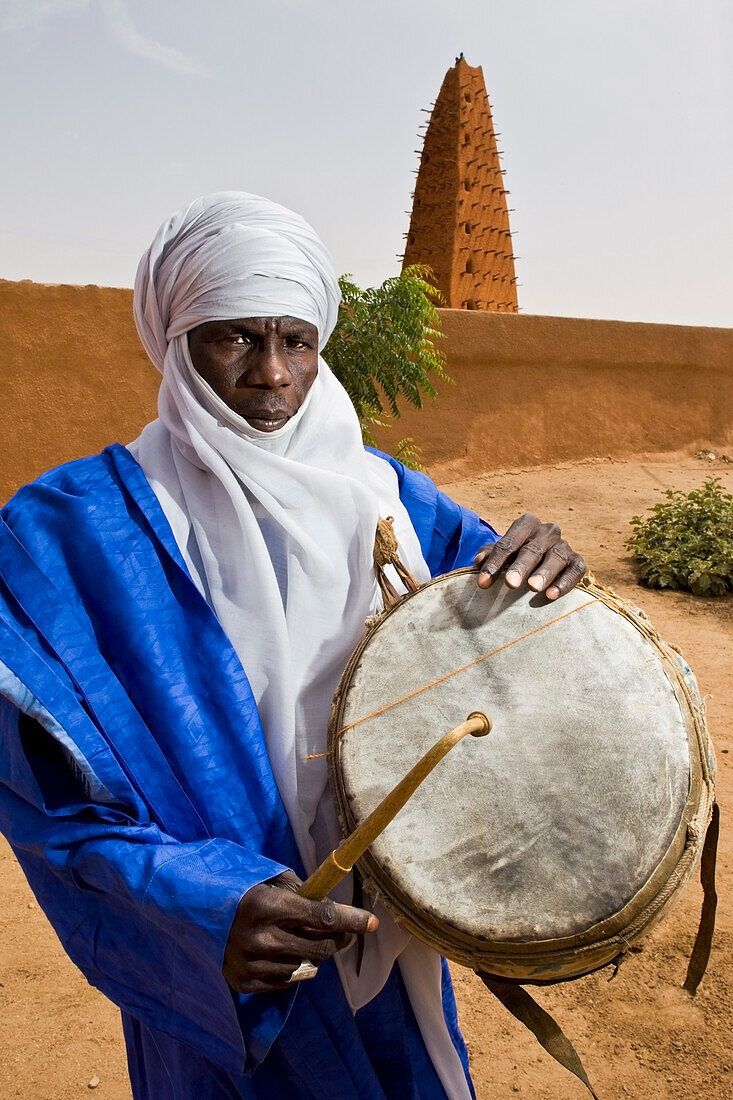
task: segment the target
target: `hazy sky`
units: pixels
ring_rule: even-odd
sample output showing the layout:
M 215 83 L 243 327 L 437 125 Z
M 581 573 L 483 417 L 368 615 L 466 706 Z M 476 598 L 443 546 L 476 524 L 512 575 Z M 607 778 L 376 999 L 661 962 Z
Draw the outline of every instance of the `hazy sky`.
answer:
M 165 216 L 201 192 L 232 188 L 261 193 L 295 208 L 312 222 L 333 252 L 338 268 L 371 285 L 398 271 L 419 145 L 416 132 L 456 55 L 463 50 L 470 65 L 482 64 L 510 189 L 521 308 L 526 312 L 728 326 L 733 325 L 733 81 L 733 0 L 331 0 L 0 0 L 0 52 L 2 172 L 0 179 L 0 277 L 130 286 L 140 254 Z

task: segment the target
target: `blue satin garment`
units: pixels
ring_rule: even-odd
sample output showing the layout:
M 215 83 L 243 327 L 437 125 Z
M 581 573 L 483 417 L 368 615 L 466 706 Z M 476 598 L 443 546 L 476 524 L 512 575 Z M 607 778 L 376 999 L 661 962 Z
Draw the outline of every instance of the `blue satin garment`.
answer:
M 101 454 L 62 466 L 20 490 L 2 511 L 0 522 L 0 825 L 68 954 L 91 983 L 121 1007 L 135 1100 L 199 1100 L 305 1098 L 316 1100 L 432 1100 L 445 1095 L 422 1042 L 397 966 L 380 995 L 352 1018 L 332 961 L 321 966 L 317 978 L 278 994 L 235 996 L 220 972 L 236 904 L 248 888 L 289 868 L 304 873 L 269 764 L 263 733 L 246 674 L 218 621 L 187 573 L 167 521 L 141 469 L 123 446 L 113 445 Z M 471 562 L 478 549 L 498 536 L 488 525 L 441 494 L 427 477 L 383 456 L 397 469 L 401 493 L 433 576 Z M 443 1001 L 448 1026 L 469 1075 L 448 972 L 444 964 Z

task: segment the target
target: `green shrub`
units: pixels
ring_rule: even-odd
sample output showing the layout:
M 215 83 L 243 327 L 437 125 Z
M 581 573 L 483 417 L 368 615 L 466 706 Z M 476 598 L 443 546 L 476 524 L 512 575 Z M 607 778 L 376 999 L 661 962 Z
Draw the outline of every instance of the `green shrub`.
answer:
M 636 557 L 640 571 L 640 583 L 653 588 L 667 588 L 687 590 L 697 595 L 722 595 L 733 590 L 733 496 L 723 492 L 719 478 L 708 478 L 702 488 L 686 494 L 678 490 L 666 490 L 668 500 L 653 507 L 646 519 L 635 515 L 630 522 L 635 531 L 626 544 Z
M 435 398 L 431 375 L 446 381 L 445 358 L 434 342 L 442 336 L 437 306 L 443 300 L 440 293 L 429 281 L 430 269 L 422 265 L 411 265 L 398 276 L 387 279 L 380 287 L 361 289 L 346 276 L 339 278 L 342 300 L 337 324 L 324 352 L 324 357 L 352 400 L 361 424 L 365 443 L 375 445 L 371 425 L 388 426 L 391 418 L 400 416 L 399 403 L 404 400 L 418 408 L 422 407 L 424 397 Z M 411 439 L 398 443 L 399 456 L 409 465 L 417 465 L 418 452 Z

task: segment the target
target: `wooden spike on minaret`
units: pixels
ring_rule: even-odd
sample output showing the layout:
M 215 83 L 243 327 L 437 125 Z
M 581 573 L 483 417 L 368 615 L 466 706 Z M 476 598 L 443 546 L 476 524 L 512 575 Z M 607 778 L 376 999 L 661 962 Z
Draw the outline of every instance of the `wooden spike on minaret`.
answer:
M 415 186 L 412 212 L 402 267 L 415 263 L 428 264 L 435 273 L 435 280 L 449 307 L 517 312 L 516 278 L 504 178 L 481 67 L 470 67 L 461 55 L 446 75 L 428 122 Z M 503 246 L 498 253 L 494 243 L 500 234 Z M 497 297 L 495 290 L 497 285 L 503 287 Z

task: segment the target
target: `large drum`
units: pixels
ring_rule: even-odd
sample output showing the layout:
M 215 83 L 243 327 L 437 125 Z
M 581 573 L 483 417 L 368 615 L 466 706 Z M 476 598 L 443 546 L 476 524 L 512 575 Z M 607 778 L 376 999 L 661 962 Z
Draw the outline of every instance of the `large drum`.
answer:
M 661 915 L 689 877 L 700 853 L 713 802 L 713 756 L 694 679 L 683 659 L 660 639 L 643 614 L 589 580 L 558 602 L 498 583 L 488 590 L 478 589 L 475 570 L 460 570 L 430 583 L 383 614 L 371 626 L 346 669 L 334 701 L 329 731 L 331 776 L 343 830 L 349 834 L 444 732 L 464 720 L 470 711 L 485 711 L 494 725 L 489 737 L 466 738 L 439 764 L 358 863 L 365 885 L 417 937 L 452 959 L 501 979 L 541 983 L 573 978 L 610 963 Z

